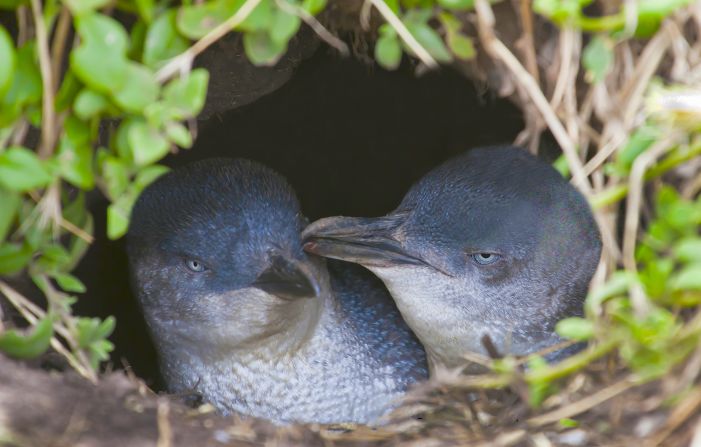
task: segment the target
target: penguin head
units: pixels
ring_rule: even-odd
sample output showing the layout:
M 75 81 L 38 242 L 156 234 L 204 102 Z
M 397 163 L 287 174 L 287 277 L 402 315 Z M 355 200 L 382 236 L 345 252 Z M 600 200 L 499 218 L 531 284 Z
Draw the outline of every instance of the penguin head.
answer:
M 225 352 L 230 349 L 253 343 L 284 330 L 296 316 L 300 302 L 312 300 L 320 294 L 322 270 L 318 260 L 311 259 L 302 249 L 300 233 L 307 222 L 292 189 L 283 178 L 268 168 L 247 160 L 211 159 L 192 164 L 166 174 L 146 188 L 134 206 L 127 240 L 132 282 L 157 345 L 161 342 L 186 345 L 190 343 L 200 351 Z
M 586 200 L 549 165 L 513 146 L 475 149 L 445 163 L 427 174 L 410 189 L 397 209 L 381 218 L 326 218 L 313 223 L 304 232 L 306 250 L 320 255 L 355 262 L 367 267 L 385 282 L 404 317 L 435 360 L 451 365 L 464 362 L 461 356 L 466 352 L 484 352 L 482 339 L 487 334 L 503 353 L 526 354 L 556 342 L 553 325 L 563 317 L 581 314 L 584 296 L 600 256 L 601 244 L 598 230 Z

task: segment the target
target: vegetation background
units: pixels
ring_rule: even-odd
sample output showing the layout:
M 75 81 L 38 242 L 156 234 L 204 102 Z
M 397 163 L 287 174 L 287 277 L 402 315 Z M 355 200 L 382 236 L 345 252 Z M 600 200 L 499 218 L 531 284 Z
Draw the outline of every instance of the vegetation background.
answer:
M 111 397 L 102 397 L 113 413 L 143 414 L 144 435 L 167 443 L 194 434 L 210 440 L 214 432 L 203 421 L 207 418 L 227 433 L 227 442 L 273 439 L 313 443 L 375 443 L 423 440 L 543 445 L 563 443 L 629 445 L 637 437 L 652 445 L 701 445 L 701 312 L 701 174 L 701 3 L 687 0 L 631 0 L 612 2 L 577 0 L 500 1 L 472 0 L 372 0 L 329 3 L 324 0 L 220 0 L 172 2 L 148 0 L 0 0 L 3 17 L 0 27 L 0 277 L 1 310 L 21 318 L 0 317 L 0 351 L 16 359 L 34 358 L 51 349 L 63 356 L 73 369 Z M 589 349 L 559 364 L 547 365 L 539 355 L 526 358 L 473 358 L 491 368 L 492 374 L 471 377 L 445 372 L 421 390 L 380 431 L 360 427 L 340 432 L 318 427 L 273 428 L 262 422 L 223 421 L 208 413 L 194 415 L 141 391 L 141 412 L 126 410 L 119 397 L 103 390 L 115 377 L 100 378 L 100 363 L 108 359 L 115 320 L 79 317 L 71 309 L 86 287 L 71 273 L 95 238 L 93 218 L 86 208 L 85 193 L 98 188 L 109 200 L 106 234 L 119 239 L 127 229 L 131 206 L 144 187 L 168 170 L 158 163 L 166 154 L 192 146 L 210 77 L 206 68 L 193 68 L 205 50 L 232 31 L 240 33 L 246 57 L 257 66 L 279 64 L 304 23 L 326 44 L 347 55 L 351 50 L 337 35 L 351 32 L 369 44 L 376 63 L 391 71 L 406 58 L 411 58 L 418 74 L 446 65 L 513 101 L 522 109 L 526 125 L 516 141 L 536 152 L 544 131 L 562 148 L 556 165 L 591 202 L 604 238 L 604 254 L 586 304 L 587 317 L 562 321 L 558 331 L 572 340 L 589 340 Z M 37 433 L 0 418 L 0 444 L 35 445 Z M 30 278 L 46 299 L 38 303 L 21 294 L 11 283 L 18 275 Z M 4 362 L 5 382 L 26 393 L 22 380 L 35 375 Z M 47 402 L 63 402 L 54 391 L 58 382 L 37 376 L 34 385 Z M 168 412 L 200 428 L 187 435 L 168 424 Z M 2 406 L 12 413 L 17 398 L 6 387 Z M 46 415 L 35 406 L 36 421 Z M 89 427 L 74 436 L 89 436 Z

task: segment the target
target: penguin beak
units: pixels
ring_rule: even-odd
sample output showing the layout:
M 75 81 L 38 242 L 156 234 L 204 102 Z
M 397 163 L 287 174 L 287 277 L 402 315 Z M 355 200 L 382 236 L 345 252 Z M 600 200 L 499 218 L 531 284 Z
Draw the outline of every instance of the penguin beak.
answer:
M 302 261 L 295 259 L 290 259 L 281 255 L 274 255 L 270 266 L 260 274 L 252 284 L 255 287 L 285 300 L 292 300 L 302 298 L 312 298 L 320 296 L 321 287 L 319 281 L 314 272 L 313 268 Z
M 395 235 L 395 231 L 405 220 L 404 215 L 392 215 L 376 218 L 333 217 L 321 219 L 308 226 L 302 234 L 305 250 L 311 253 L 330 258 L 353 262 L 370 267 L 387 267 L 404 264 L 419 265 L 428 265 L 421 258 L 414 256 L 407 252 Z

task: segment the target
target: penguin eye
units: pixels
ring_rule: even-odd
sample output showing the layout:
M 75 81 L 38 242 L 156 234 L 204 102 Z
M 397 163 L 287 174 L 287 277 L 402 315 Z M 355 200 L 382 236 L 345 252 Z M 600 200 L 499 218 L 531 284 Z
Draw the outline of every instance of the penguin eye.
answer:
M 206 268 L 202 262 L 192 259 L 188 259 L 190 260 L 186 260 L 186 265 L 188 269 L 194 272 L 202 272 L 206 270 Z
M 501 259 L 501 255 L 493 253 L 489 253 L 483 252 L 485 253 L 475 253 L 471 255 L 473 259 L 477 264 L 484 265 L 488 265 L 493 264 Z

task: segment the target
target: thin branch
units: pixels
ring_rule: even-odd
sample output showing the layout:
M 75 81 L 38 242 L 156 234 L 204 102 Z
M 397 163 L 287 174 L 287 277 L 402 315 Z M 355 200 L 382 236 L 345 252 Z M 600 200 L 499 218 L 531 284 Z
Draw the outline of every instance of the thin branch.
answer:
M 587 196 L 591 196 L 592 188 L 584 172 L 583 166 L 578 154 L 576 146 L 548 102 L 539 86 L 515 56 L 511 52 L 493 33 L 494 16 L 490 6 L 486 0 L 476 0 L 475 5 L 478 16 L 479 32 L 480 38 L 485 48 L 496 59 L 501 60 L 512 73 L 515 79 L 526 92 L 540 113 L 560 145 L 564 153 L 573 176 L 574 183 Z
M 200 54 L 210 46 L 227 34 L 244 21 L 263 0 L 247 0 L 233 15 L 213 29 L 185 51 L 172 59 L 161 68 L 156 74 L 156 79 L 161 83 L 169 79 L 179 72 L 185 72 L 189 71 L 196 56 Z
M 35 312 L 28 311 L 28 304 L 33 304 L 27 299 L 4 282 L 0 280 L 0 291 L 12 305 L 13 305 L 26 321 L 35 326 L 39 320 L 46 317 L 46 313 L 42 310 L 35 307 Z M 49 344 L 60 354 L 64 356 L 71 366 L 80 374 L 87 379 L 94 383 L 98 382 L 94 372 L 90 369 L 81 364 L 75 356 L 65 348 L 61 342 L 53 335 Z M 55 323 L 53 328 L 58 329 Z
M 281 10 L 298 17 L 303 21 L 325 42 L 330 46 L 334 48 L 344 56 L 348 56 L 350 52 L 347 45 L 340 39 L 327 30 L 322 23 L 318 21 L 315 17 L 302 8 L 285 0 L 276 0 L 276 3 Z
M 645 177 L 646 172 L 650 165 L 672 147 L 674 137 L 667 137 L 658 141 L 644 153 L 637 157 L 632 167 L 630 175 L 623 238 L 623 263 L 626 270 L 637 274 L 637 267 L 635 259 L 635 251 Z M 630 289 L 631 303 L 636 314 L 645 315 L 649 309 L 649 303 L 645 293 L 639 282 L 633 281 Z
M 54 83 L 54 90 L 58 88 L 60 82 L 61 72 L 66 44 L 71 23 L 71 16 L 67 7 L 63 6 L 61 9 L 55 30 L 51 52 L 51 59 L 53 63 L 52 68 L 52 76 Z
M 41 146 L 38 152 L 40 157 L 44 158 L 48 158 L 53 151 L 56 131 L 55 126 L 54 93 L 54 84 L 51 65 L 51 60 L 49 52 L 48 35 L 43 18 L 42 4 L 40 0 L 31 0 L 31 8 L 35 25 L 40 68 L 43 89 Z
M 387 22 L 391 25 L 406 44 L 423 63 L 430 68 L 434 69 L 438 67 L 438 64 L 430 54 L 416 39 L 409 31 L 403 23 L 385 2 L 384 0 L 365 0 L 372 4 L 377 9 Z
M 534 38 L 533 15 L 530 0 L 520 0 L 520 15 L 522 27 L 523 28 L 522 41 L 523 49 L 526 62 L 526 67 L 537 83 L 539 84 L 540 82 L 537 60 L 535 49 Z
M 639 384 L 630 376 L 578 401 L 545 414 L 531 418 L 527 421 L 530 426 L 538 427 L 559 421 L 559 420 L 572 417 L 582 413 L 604 402 L 629 389 Z

